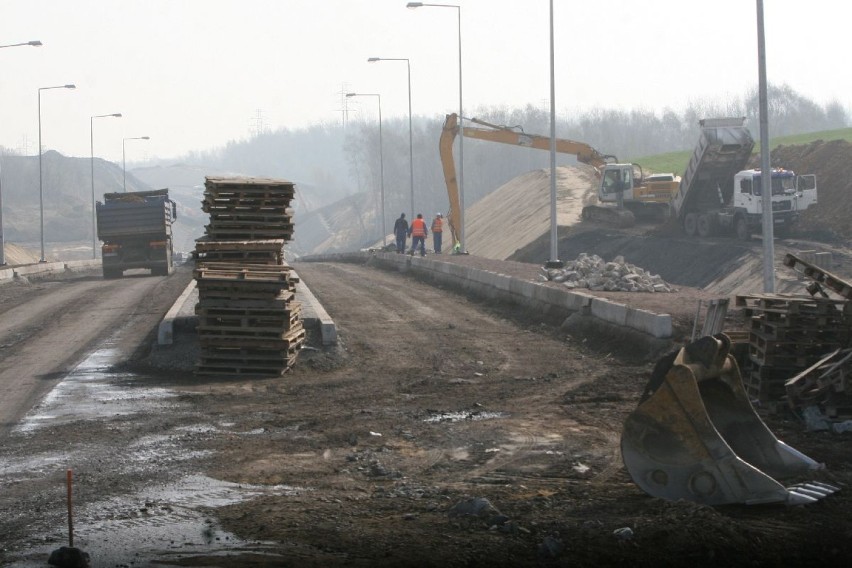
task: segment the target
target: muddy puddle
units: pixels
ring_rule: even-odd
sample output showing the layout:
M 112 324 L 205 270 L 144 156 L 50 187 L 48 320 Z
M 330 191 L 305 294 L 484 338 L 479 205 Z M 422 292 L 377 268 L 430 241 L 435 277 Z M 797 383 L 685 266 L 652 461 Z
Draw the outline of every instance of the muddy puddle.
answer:
M 463 421 L 472 421 L 489 420 L 509 417 L 509 413 L 501 412 L 471 411 L 457 411 L 455 412 L 437 412 L 431 414 L 423 421 L 429 423 L 451 423 Z
M 206 422 L 202 416 L 196 424 L 177 426 L 165 432 L 138 436 L 121 448 L 98 448 L 85 441 L 64 446 L 37 443 L 50 436 L 48 429 L 58 426 L 80 429 L 136 414 L 162 415 L 182 410 L 178 394 L 165 388 L 145 385 L 144 377 L 111 372 L 113 354 L 108 347 L 91 355 L 66 376 L 13 431 L 8 447 L 0 448 L 0 487 L 14 485 L 22 487 L 64 477 L 69 464 L 90 464 L 113 452 L 107 467 L 103 497 L 88 497 L 85 503 L 74 503 L 74 545 L 91 555 L 91 566 L 150 566 L 198 555 L 225 557 L 246 550 L 262 554 L 268 544 L 243 541 L 223 530 L 215 521 L 215 509 L 263 496 L 301 494 L 308 489 L 285 486 L 252 486 L 221 481 L 197 473 L 193 463 L 208 457 L 207 452 L 184 442 L 187 437 L 228 434 L 233 424 Z M 66 504 L 64 486 L 59 486 L 50 501 L 50 522 L 39 519 L 23 542 L 0 545 L 0 565 L 25 567 L 46 566 L 50 552 L 68 544 L 68 524 L 64 514 Z M 85 474 L 75 485 L 93 484 Z

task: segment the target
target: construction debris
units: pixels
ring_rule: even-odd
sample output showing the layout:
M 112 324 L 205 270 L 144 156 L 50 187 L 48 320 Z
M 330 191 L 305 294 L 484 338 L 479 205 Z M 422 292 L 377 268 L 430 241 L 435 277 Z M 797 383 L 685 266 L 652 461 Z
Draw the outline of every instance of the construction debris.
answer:
M 208 178 L 202 208 L 211 214 L 210 224 L 206 227 L 207 236 L 196 242 L 197 265 L 194 274 L 200 296 L 196 309 L 199 320 L 197 329 L 202 352 L 195 373 L 205 375 L 280 376 L 294 364 L 305 339 L 305 331 L 300 318 L 301 304 L 294 300 L 297 277 L 283 257 L 283 244 L 292 237 L 293 224 L 289 204 L 295 193 L 292 182 L 255 178 Z
M 606 262 L 600 256 L 581 253 L 576 260 L 567 262 L 564 268 L 542 268 L 542 278 L 547 281 L 561 282 L 568 288 L 585 288 L 596 291 L 652 292 L 671 292 L 676 291 L 659 276 L 650 273 L 640 267 L 627 263 L 623 256 L 618 256 L 610 262 Z
M 811 254 L 808 261 L 788 253 L 783 263 L 811 281 L 806 290 L 812 295 L 762 294 L 736 296 L 736 305 L 742 307 L 749 324 L 748 353 L 744 383 L 750 397 L 772 412 L 786 406 L 804 418 L 810 430 L 827 429 L 832 425 L 852 419 L 852 391 L 848 387 L 848 378 L 852 368 L 852 285 L 827 271 L 819 255 Z M 827 291 L 841 295 L 841 299 L 830 298 Z
M 810 413 L 818 412 L 828 428 L 828 422 L 844 422 L 852 418 L 852 388 L 850 388 L 850 376 L 852 376 L 852 349 L 848 348 L 833 351 L 805 370 L 788 380 L 785 384 L 788 401 L 793 409 L 810 409 Z
M 821 360 L 826 354 L 848 345 L 852 334 L 852 319 L 843 310 L 846 301 L 820 297 L 798 296 L 783 294 L 758 294 L 736 296 L 736 305 L 743 307 L 743 312 L 750 321 L 748 371 L 745 379 L 746 389 L 753 398 L 770 406 L 783 400 L 787 394 L 785 384 L 787 380 Z

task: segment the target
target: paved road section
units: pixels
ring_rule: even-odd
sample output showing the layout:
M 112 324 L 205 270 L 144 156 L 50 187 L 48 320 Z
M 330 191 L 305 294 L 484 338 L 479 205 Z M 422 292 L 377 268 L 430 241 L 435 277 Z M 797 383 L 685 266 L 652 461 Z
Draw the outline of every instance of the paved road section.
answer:
M 113 363 L 131 356 L 141 346 L 147 346 L 146 340 L 189 281 L 191 274 L 188 269 L 181 269 L 169 277 L 152 277 L 141 271 L 121 279 L 105 280 L 98 273 L 31 282 L 9 282 L 0 287 L 0 437 L 5 436 L 14 424 L 46 394 L 61 378 L 90 352 L 108 343 L 114 351 Z

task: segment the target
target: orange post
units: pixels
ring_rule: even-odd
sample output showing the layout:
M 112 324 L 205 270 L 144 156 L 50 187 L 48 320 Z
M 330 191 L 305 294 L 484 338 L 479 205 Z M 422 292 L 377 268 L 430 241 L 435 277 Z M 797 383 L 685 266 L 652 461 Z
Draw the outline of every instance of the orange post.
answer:
M 67 507 L 68 515 L 69 537 L 69 547 L 73 548 L 73 527 L 72 504 L 72 470 L 68 468 L 66 477 L 67 493 Z

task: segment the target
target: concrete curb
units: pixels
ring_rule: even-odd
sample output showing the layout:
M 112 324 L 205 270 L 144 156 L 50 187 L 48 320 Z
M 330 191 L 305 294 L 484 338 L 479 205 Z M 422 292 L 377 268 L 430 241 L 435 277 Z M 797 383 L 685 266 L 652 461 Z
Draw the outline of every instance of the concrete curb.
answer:
M 296 296 L 303 304 L 307 304 L 305 312 L 310 312 L 318 321 L 320 327 L 322 342 L 323 345 L 328 346 L 337 344 L 337 329 L 335 323 L 318 300 L 304 282 L 301 277 L 296 285 Z M 306 317 L 302 318 L 306 320 L 313 318 Z
M 92 260 L 57 262 L 49 262 L 33 264 L 13 266 L 4 268 L 0 268 L 0 283 L 8 282 L 20 277 L 37 278 L 60 274 L 67 271 L 81 271 L 101 266 L 101 259 L 92 259 Z
M 157 345 L 172 345 L 174 336 L 174 324 L 183 306 L 196 287 L 196 280 L 193 279 L 188 285 L 168 311 L 158 326 Z
M 303 305 L 303 320 L 311 320 L 316 319 L 320 327 L 322 342 L 325 346 L 337 344 L 337 331 L 336 324 L 304 282 L 300 280 L 296 285 L 296 297 Z M 158 326 L 157 346 L 165 346 L 172 345 L 174 340 L 174 329 L 176 321 L 180 318 L 186 303 L 196 290 L 197 281 L 193 279 L 170 308 Z
M 299 258 L 303 262 L 336 262 L 375 263 L 379 266 L 404 272 L 412 271 L 442 284 L 451 285 L 484 298 L 507 301 L 542 312 L 567 316 L 577 313 L 614 325 L 631 329 L 648 335 L 656 339 L 668 339 L 672 337 L 672 318 L 670 314 L 658 314 L 646 310 L 634 308 L 580 291 L 567 290 L 537 282 L 520 280 L 505 275 L 472 268 L 431 258 L 413 257 L 391 253 L 360 251 L 359 252 L 316 255 Z

